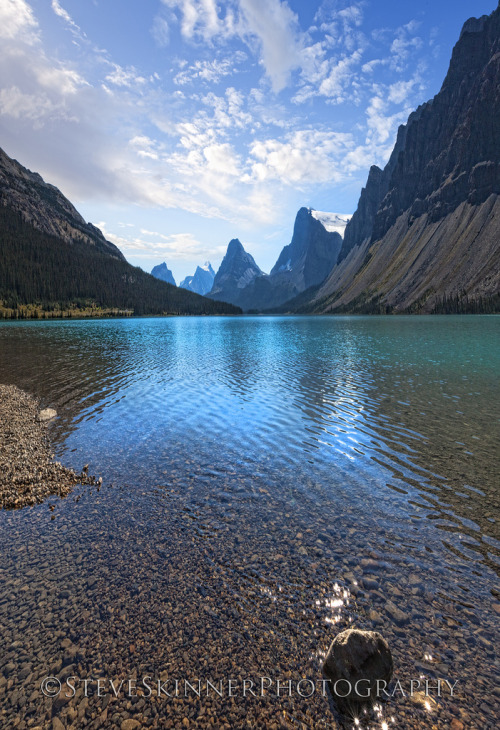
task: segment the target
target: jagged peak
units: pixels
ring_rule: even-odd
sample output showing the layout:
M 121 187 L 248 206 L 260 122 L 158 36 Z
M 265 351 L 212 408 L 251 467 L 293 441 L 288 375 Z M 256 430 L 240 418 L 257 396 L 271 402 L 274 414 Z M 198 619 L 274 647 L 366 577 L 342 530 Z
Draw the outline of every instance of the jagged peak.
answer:
M 301 207 L 297 213 L 297 218 L 302 217 L 311 217 L 313 209 L 304 206 L 302 207 Z
M 227 248 L 227 255 L 235 255 L 239 253 L 244 252 L 245 250 L 239 239 L 235 238 L 230 241 Z

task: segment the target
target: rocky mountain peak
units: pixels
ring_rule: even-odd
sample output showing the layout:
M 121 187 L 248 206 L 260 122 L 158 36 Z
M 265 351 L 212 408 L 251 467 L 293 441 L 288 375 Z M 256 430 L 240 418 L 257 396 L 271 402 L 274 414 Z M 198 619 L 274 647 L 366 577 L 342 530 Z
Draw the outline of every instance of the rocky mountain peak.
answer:
M 212 290 L 215 274 L 210 262 L 206 261 L 203 266 L 197 266 L 194 276 L 188 276 L 180 283 L 180 287 L 184 288 L 199 294 L 204 295 L 208 294 Z
M 229 243 L 227 249 L 226 254 L 215 277 L 210 295 L 211 298 L 220 299 L 232 303 L 238 300 L 240 295 L 241 290 L 248 286 L 255 278 L 263 274 L 253 258 L 244 248 L 239 239 L 232 239 Z
M 284 247 L 275 265 L 271 271 L 270 276 L 275 276 L 281 273 L 289 272 L 288 278 L 293 281 L 298 293 L 321 282 L 326 272 L 330 271 L 335 264 L 342 245 L 342 237 L 337 231 L 327 231 L 323 223 L 314 216 L 311 208 L 303 207 L 297 212 L 291 243 Z
M 227 248 L 226 257 L 232 258 L 233 257 L 244 254 L 246 253 L 243 246 L 239 240 L 240 239 L 232 239 L 229 243 Z
M 172 285 L 176 286 L 176 283 L 173 274 L 169 269 L 165 261 L 152 269 L 151 273 L 154 277 Z
M 464 24 L 460 36 L 460 40 L 465 33 L 478 33 L 483 31 L 485 23 L 488 19 L 488 15 L 484 15 L 478 18 L 472 17 L 467 20 Z

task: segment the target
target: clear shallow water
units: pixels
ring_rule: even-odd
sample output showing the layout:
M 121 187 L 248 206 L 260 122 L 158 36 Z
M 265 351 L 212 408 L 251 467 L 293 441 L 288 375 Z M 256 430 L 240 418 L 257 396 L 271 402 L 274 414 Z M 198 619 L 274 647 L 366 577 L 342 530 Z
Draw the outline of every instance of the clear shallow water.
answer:
M 500 498 L 498 493 L 500 319 L 495 317 L 300 318 L 246 317 L 8 323 L 0 324 L 0 382 L 17 384 L 59 411 L 51 432 L 59 459 L 78 470 L 88 462 L 91 472 L 103 476 L 104 488 L 98 493 L 91 490 L 57 503 L 54 521 L 46 506 L 0 515 L 2 545 L 18 545 L 22 556 L 3 552 L 3 591 L 11 591 L 13 576 L 28 575 L 34 557 L 22 559 L 25 550 L 38 556 L 40 581 L 52 568 L 54 551 L 62 574 L 68 573 L 68 550 L 80 566 L 70 581 L 73 594 L 89 596 L 88 582 L 100 564 L 100 625 L 80 627 L 72 641 L 91 645 L 104 631 L 109 637 L 99 656 L 103 666 L 117 653 L 116 636 L 125 630 L 109 624 L 110 616 L 131 608 L 130 584 L 146 592 L 144 605 L 167 611 L 174 592 L 180 605 L 193 607 L 193 594 L 218 615 L 229 611 L 217 629 L 206 626 L 206 645 L 215 646 L 222 630 L 226 639 L 216 652 L 220 662 L 233 654 L 231 621 L 245 624 L 251 638 L 264 644 L 253 658 L 256 672 L 291 662 L 298 672 L 315 671 L 332 635 L 332 623 L 376 628 L 392 635 L 403 675 L 428 671 L 465 680 L 471 662 L 481 658 L 483 689 L 470 685 L 459 704 L 443 702 L 442 711 L 485 727 L 493 727 L 500 700 L 485 687 L 500 673 L 490 646 L 497 630 Z M 320 700 L 306 711 L 296 701 L 288 711 L 289 721 L 313 727 L 335 722 Z M 188 629 L 189 657 L 179 654 L 186 638 L 164 643 L 178 669 L 198 655 Z M 153 572 L 137 569 L 124 581 L 138 555 L 152 550 Z M 438 655 L 440 668 L 421 669 L 423 641 Z M 131 636 L 151 637 L 137 616 L 126 625 Z M 155 640 L 141 659 L 162 667 Z M 49 611 L 64 625 L 69 621 L 55 595 Z M 413 706 L 406 719 L 404 707 L 396 713 L 401 727 L 411 726 Z M 387 598 L 405 614 L 405 621 L 393 618 Z M 339 585 L 348 597 L 335 607 Z M 137 670 L 134 651 L 124 664 Z M 415 727 L 433 724 L 423 713 Z M 112 592 L 103 598 L 102 575 Z M 44 639 L 49 647 L 52 626 L 47 627 Z M 299 629 L 298 607 L 307 623 Z M 184 627 L 194 626 L 186 610 Z

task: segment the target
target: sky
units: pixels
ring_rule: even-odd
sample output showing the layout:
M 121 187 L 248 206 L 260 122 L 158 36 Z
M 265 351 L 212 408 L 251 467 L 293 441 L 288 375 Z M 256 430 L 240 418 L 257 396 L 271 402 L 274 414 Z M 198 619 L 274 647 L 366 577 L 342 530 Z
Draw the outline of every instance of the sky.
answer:
M 108 239 L 117 244 L 130 262 L 148 270 L 165 260 L 178 282 L 208 259 L 217 271 L 230 239 L 238 237 L 263 270 L 270 271 L 284 245 L 290 243 L 296 211 L 303 206 L 343 214 L 353 213 L 371 164 L 385 165 L 394 144 L 398 127 L 411 111 L 439 91 L 463 23 L 470 17 L 492 13 L 498 0 L 307 0 L 0 0 L 0 146 L 11 156 L 61 189 L 87 220 L 99 226 Z

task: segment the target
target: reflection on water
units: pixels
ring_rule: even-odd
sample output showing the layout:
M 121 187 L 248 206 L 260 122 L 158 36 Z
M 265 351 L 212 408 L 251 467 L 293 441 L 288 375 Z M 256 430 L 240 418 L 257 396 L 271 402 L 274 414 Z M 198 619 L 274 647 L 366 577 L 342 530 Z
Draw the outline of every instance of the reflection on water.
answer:
M 92 466 L 112 481 L 129 479 L 132 457 L 135 481 L 161 482 L 166 468 L 189 457 L 199 463 L 214 462 L 218 468 L 248 470 L 248 475 L 261 468 L 292 470 L 306 498 L 334 503 L 346 500 L 363 504 L 367 491 L 383 499 L 390 514 L 399 511 L 402 500 L 414 517 L 433 521 L 432 529 L 451 533 L 440 537 L 447 543 L 460 532 L 463 544 L 453 543 L 467 558 L 498 562 L 498 516 L 500 507 L 493 460 L 499 446 L 497 377 L 499 370 L 498 323 L 497 318 L 335 319 L 300 318 L 190 319 L 165 319 L 4 325 L 0 331 L 2 358 L 0 380 L 21 385 L 57 407 L 61 415 L 53 433 L 67 462 L 92 459 Z M 356 489 L 346 486 L 353 479 L 358 482 Z
M 438 672 L 466 671 L 458 657 L 481 648 L 488 656 L 500 599 L 494 585 L 500 564 L 498 470 L 500 431 L 498 424 L 499 320 L 495 317 L 301 318 L 189 318 L 0 324 L 0 382 L 16 383 L 58 410 L 59 417 L 52 430 L 59 458 L 78 469 L 85 463 L 110 486 L 99 495 L 82 495 L 87 513 L 68 502 L 57 506 L 60 527 L 65 525 L 84 566 L 89 556 L 88 529 L 94 535 L 111 589 L 105 606 L 128 605 L 111 590 L 118 571 L 132 564 L 135 553 L 153 549 L 155 566 L 182 551 L 184 562 L 169 575 L 147 573 L 138 589 L 156 595 L 178 570 L 185 580 L 186 601 L 220 586 L 208 610 L 218 615 L 217 601 L 229 596 L 233 609 L 261 632 L 261 654 L 280 664 L 285 645 L 292 654 L 318 662 L 333 631 L 353 623 L 394 632 L 395 646 L 400 646 L 402 672 L 418 659 L 427 672 L 435 671 L 412 636 L 432 631 L 447 644 L 439 651 Z M 65 540 L 55 526 L 47 526 L 43 507 L 2 517 L 5 538 L 38 546 L 44 530 L 54 530 L 53 541 Z M 295 626 L 304 620 L 304 647 Z M 287 714 L 307 723 L 295 706 Z M 15 566 L 5 558 L 5 576 Z

